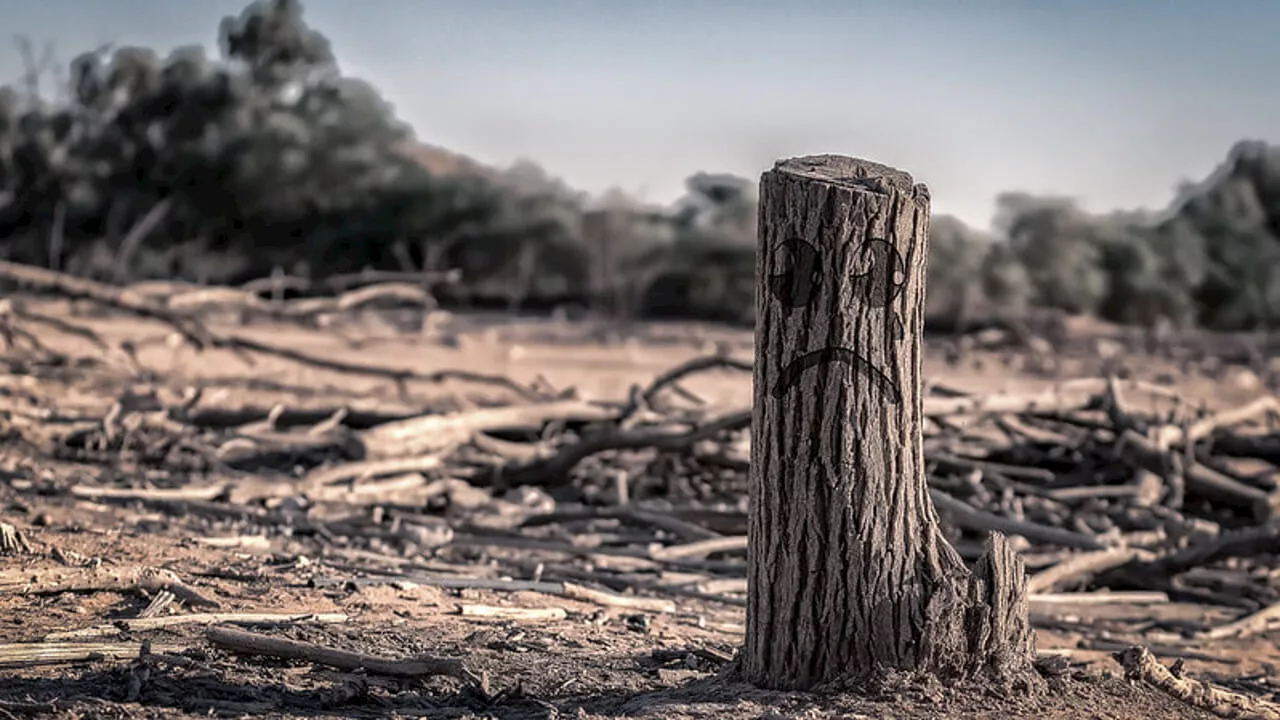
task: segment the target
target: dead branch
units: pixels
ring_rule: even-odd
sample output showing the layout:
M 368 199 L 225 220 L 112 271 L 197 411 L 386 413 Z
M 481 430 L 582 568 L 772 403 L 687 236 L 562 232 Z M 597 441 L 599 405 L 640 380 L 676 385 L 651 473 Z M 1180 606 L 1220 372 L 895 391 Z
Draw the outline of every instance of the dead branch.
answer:
M 669 532 L 685 541 L 696 541 L 721 537 L 720 533 L 697 524 L 680 519 L 675 514 L 635 507 L 613 507 L 609 508 L 597 508 L 559 509 L 554 512 L 525 518 L 522 527 L 533 527 L 553 523 L 578 520 L 603 519 L 615 519 L 649 526 Z
M 403 583 L 452 589 L 482 589 L 507 592 L 538 592 L 594 605 L 656 613 L 673 613 L 677 610 L 675 603 L 668 599 L 618 594 L 567 581 L 554 582 L 511 580 L 499 578 L 461 577 L 428 577 L 412 575 L 396 576 L 397 581 Z M 597 574 L 587 573 L 586 575 L 598 582 L 602 578 Z
M 1137 591 L 1133 592 L 1122 592 L 1100 591 L 1096 592 L 1045 593 L 1029 594 L 1028 599 L 1030 603 L 1045 605 L 1103 605 L 1126 604 L 1151 605 L 1168 603 L 1170 599 L 1166 593 Z
M 931 488 L 930 495 L 936 507 L 946 513 L 951 521 L 960 527 L 981 532 L 997 532 L 1024 537 L 1028 540 L 1055 544 L 1061 546 L 1089 550 L 1103 550 L 1107 546 L 1098 539 L 1079 533 L 1003 517 L 980 510 L 939 490 Z
M 414 283 L 425 286 L 455 283 L 462 279 L 461 271 L 457 269 L 436 272 L 424 271 L 404 272 L 367 270 L 357 273 L 331 276 L 317 283 L 318 287 L 333 292 L 342 292 L 357 286 L 379 283 Z
M 401 659 L 386 658 L 348 651 L 223 627 L 211 626 L 205 634 L 208 641 L 219 648 L 235 653 L 276 657 L 313 663 L 350 671 L 362 671 L 374 674 L 402 677 L 448 676 L 478 685 L 484 685 L 482 678 L 469 671 L 460 660 L 439 658 L 423 655 Z
M 19 569 L 9 570 L 0 570 L 0 593 L 29 595 L 71 592 L 134 592 L 153 593 L 167 590 L 188 603 L 218 608 L 219 603 L 205 596 L 185 583 L 176 573 L 164 569 L 145 566 L 132 566 L 121 568 L 95 567 L 66 570 L 50 570 L 24 571 Z
M 407 369 L 395 369 L 318 357 L 290 348 L 275 347 L 243 336 L 229 335 L 224 337 L 215 337 L 212 345 L 240 351 L 250 351 L 291 361 L 314 368 L 347 374 L 390 380 L 401 386 L 410 382 L 439 383 L 453 380 L 498 386 L 508 389 L 523 399 L 534 401 L 543 399 L 540 394 L 506 377 L 458 370 L 441 371 L 425 373 Z
M 193 320 L 176 315 L 133 294 L 102 283 L 42 268 L 0 260 L 0 277 L 19 286 L 56 294 L 71 300 L 87 300 L 141 317 L 158 321 L 168 325 L 194 346 L 201 349 L 213 345 L 213 338 L 206 329 Z
M 94 487 L 82 485 L 73 486 L 68 490 L 71 496 L 84 499 L 99 500 L 110 500 L 126 502 L 151 502 L 158 503 L 192 501 L 212 501 L 226 492 L 228 487 L 225 483 L 212 485 L 174 488 L 138 488 Z
M 1025 414 L 1087 409 L 1095 404 L 1095 398 L 1107 389 L 1103 380 L 1086 379 L 1061 384 L 1040 393 L 978 396 L 942 397 L 925 397 L 924 402 L 924 415 L 931 417 L 943 417 L 960 415 L 1003 414 Z
M 1081 554 L 1035 574 L 1028 578 L 1027 593 L 1046 593 L 1061 589 L 1071 584 L 1088 580 L 1097 574 L 1123 565 L 1137 558 L 1154 558 L 1153 554 L 1129 547 L 1118 547 L 1094 552 Z
M 102 637 L 188 625 L 208 625 L 225 624 L 245 626 L 281 626 L 307 624 L 334 624 L 348 622 L 348 616 L 341 613 L 292 614 L 255 613 L 202 613 L 194 614 L 126 619 L 117 620 L 112 623 L 76 630 L 54 632 L 46 635 L 42 640 L 47 643 Z
M 568 400 L 474 410 L 448 414 L 428 415 L 383 424 L 363 432 L 360 438 L 370 458 L 385 458 L 426 453 L 470 440 L 475 433 L 508 430 L 538 431 L 550 421 L 595 422 L 613 419 L 615 412 L 607 407 L 576 400 Z
M 562 485 L 571 482 L 570 472 L 583 459 L 599 453 L 618 450 L 655 449 L 661 451 L 673 451 L 685 449 L 702 440 L 713 438 L 722 433 L 734 431 L 749 427 L 751 420 L 751 411 L 732 412 L 689 430 L 677 431 L 646 430 L 611 432 L 585 438 L 575 443 L 561 448 L 553 457 L 526 467 L 510 470 L 514 484 L 548 485 Z
M 434 307 L 436 300 L 420 285 L 398 282 L 389 282 L 347 291 L 335 297 L 306 298 L 282 303 L 268 302 L 250 289 L 221 287 L 196 289 L 169 296 L 166 305 L 172 311 L 186 313 L 198 312 L 208 308 L 237 311 L 249 311 L 280 320 L 298 320 L 311 319 L 320 314 L 351 312 L 366 306 L 389 302 L 409 303 L 422 307 Z
M 146 643 L 42 643 L 18 643 L 0 644 L 0 668 L 13 669 L 46 665 L 115 660 L 132 660 L 140 656 Z M 177 654 L 186 650 L 183 646 L 157 643 L 150 646 L 150 651 Z
M 1197 634 L 1196 638 L 1200 640 L 1216 640 L 1235 637 L 1246 637 L 1266 632 L 1276 621 L 1280 620 L 1280 603 L 1273 603 L 1262 609 L 1235 621 L 1211 628 Z
M 1226 690 L 1201 681 L 1176 675 L 1157 661 L 1146 647 L 1132 646 L 1115 654 L 1114 658 L 1124 668 L 1127 679 L 1144 682 L 1192 706 L 1232 720 L 1280 720 L 1280 705 Z
M 567 617 L 567 611 L 562 608 L 533 608 L 467 604 L 458 605 L 458 612 L 462 617 L 483 618 L 524 621 L 563 620 Z
M 311 408 L 286 407 L 277 412 L 276 407 L 247 406 L 233 407 L 198 407 L 181 413 L 174 411 L 170 413 L 172 417 L 194 427 L 212 429 L 226 429 L 264 420 L 273 416 L 275 427 L 282 428 L 317 424 L 344 410 L 343 425 L 355 429 L 365 429 L 375 426 L 416 417 L 424 413 L 406 407 L 399 410 L 383 407 L 376 409 L 355 409 L 344 405 Z
M 395 457 L 387 459 L 344 463 L 335 466 L 318 469 L 308 474 L 302 481 L 300 490 L 304 493 L 315 492 L 324 494 L 327 487 L 343 481 L 371 478 L 382 476 L 421 472 L 437 469 L 442 465 L 441 457 L 434 455 L 425 455 L 417 457 Z
M 1280 504 L 1280 493 L 1270 493 L 1246 485 L 1197 463 L 1189 463 L 1182 466 L 1182 474 L 1185 478 L 1187 490 L 1230 505 L 1248 508 L 1258 522 L 1265 522 L 1271 518 Z M 1122 434 L 1117 447 L 1117 454 L 1132 466 L 1158 474 L 1166 474 L 1175 461 L 1154 442 L 1129 429 Z
M 1214 413 L 1195 422 L 1185 429 L 1176 425 L 1164 425 L 1151 431 L 1148 436 L 1157 447 L 1163 449 L 1187 443 L 1194 443 L 1211 435 L 1217 430 L 1230 427 L 1263 417 L 1272 416 L 1280 412 L 1280 402 L 1273 396 L 1269 395 L 1242 406 Z
M 87 300 L 169 325 L 185 340 L 199 351 L 212 347 L 228 349 L 250 364 L 249 351 L 288 360 L 312 367 L 342 373 L 390 380 L 400 386 L 413 381 L 436 383 L 457 380 L 502 386 L 529 400 L 541 399 L 537 393 L 507 378 L 462 371 L 445 371 L 433 373 L 421 373 L 406 369 L 394 369 L 317 357 L 291 348 L 276 347 L 243 336 L 214 334 L 192 317 L 182 315 L 145 299 L 138 293 L 120 289 L 101 283 L 37 267 L 0 260 L 0 278 L 19 285 L 57 294 L 72 300 Z
M 640 393 L 639 398 L 646 405 L 652 406 L 660 391 L 695 373 L 700 373 L 709 370 L 726 369 L 749 373 L 754 369 L 754 365 L 744 360 L 736 360 L 726 355 L 710 355 L 703 357 L 698 357 L 680 364 L 655 378 Z M 635 411 L 635 407 L 631 407 L 623 416 Z
M 651 551 L 650 556 L 658 560 L 673 560 L 695 558 L 702 558 L 714 553 L 729 552 L 737 551 L 742 552 L 747 549 L 747 536 L 721 537 L 701 540 L 679 545 L 665 547 Z

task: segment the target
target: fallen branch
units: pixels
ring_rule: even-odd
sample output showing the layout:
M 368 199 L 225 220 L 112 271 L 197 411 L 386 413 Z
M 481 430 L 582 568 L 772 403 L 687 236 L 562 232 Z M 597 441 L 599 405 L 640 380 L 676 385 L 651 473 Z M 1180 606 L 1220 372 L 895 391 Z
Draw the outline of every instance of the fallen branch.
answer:
M 571 472 L 576 465 L 587 457 L 607 451 L 653 448 L 662 451 L 682 450 L 702 440 L 713 438 L 721 433 L 739 430 L 748 427 L 751 422 L 751 410 L 732 412 L 689 430 L 683 431 L 641 430 L 608 432 L 588 437 L 561 448 L 552 458 L 508 471 L 515 476 L 507 480 L 513 484 L 548 485 L 552 486 L 569 484 Z
M 0 669 L 13 669 L 46 665 L 113 660 L 130 660 L 138 658 L 143 652 L 144 643 L 12 643 L 0 645 Z M 175 654 L 187 650 L 182 646 L 167 644 L 154 644 L 149 647 L 151 651 Z
M 349 462 L 313 470 L 302 480 L 300 489 L 302 493 L 314 493 L 326 497 L 330 497 L 326 488 L 340 482 L 372 478 L 383 476 L 430 471 L 438 468 L 443 464 L 439 455 L 426 455 L 418 457 L 395 457 L 388 459 Z
M 1123 592 L 1102 591 L 1098 592 L 1040 593 L 1028 594 L 1028 602 L 1046 605 L 1099 605 L 1118 604 L 1139 605 L 1162 604 L 1169 602 L 1169 597 L 1166 593 L 1158 592 Z
M 460 660 L 438 658 L 427 655 L 398 659 L 375 656 L 228 628 L 213 626 L 206 631 L 206 639 L 215 646 L 234 653 L 267 656 L 308 662 L 350 671 L 362 671 L 373 674 L 401 677 L 449 676 L 481 686 L 485 684 L 483 679 L 468 670 Z
M 214 341 L 209 331 L 194 320 L 174 314 L 134 293 L 91 280 L 43 268 L 0 260 L 0 277 L 22 287 L 32 288 L 56 294 L 71 300 L 87 300 L 132 314 L 139 317 L 156 320 L 169 326 L 194 346 L 201 349 L 212 345 Z
M 1196 640 L 1217 640 L 1238 637 L 1246 637 L 1266 632 L 1274 622 L 1280 620 L 1280 603 L 1273 603 L 1262 609 L 1233 622 L 1214 627 L 1196 634 Z
M 714 553 L 740 551 L 745 551 L 748 547 L 748 536 L 731 536 L 706 539 L 683 544 L 659 548 L 650 552 L 650 557 L 656 560 L 674 560 L 696 558 L 702 558 Z
M 292 614 L 252 613 L 201 613 L 182 615 L 125 619 L 117 620 L 109 624 L 75 630 L 50 633 L 43 638 L 43 642 L 57 642 L 109 636 L 134 632 L 139 632 L 185 625 L 200 624 L 206 625 L 227 624 L 246 626 L 275 626 L 309 624 L 334 624 L 346 622 L 350 617 L 341 613 Z
M 563 620 L 567 617 L 567 612 L 562 608 L 530 608 L 467 604 L 458 606 L 458 614 L 463 617 L 526 621 Z
M 380 425 L 363 432 L 360 438 L 370 458 L 398 457 L 426 453 L 468 441 L 475 433 L 520 429 L 536 431 L 550 421 L 595 422 L 613 419 L 615 411 L 603 406 L 578 400 L 570 400 L 491 408 L 445 414 L 427 415 Z
M 218 607 L 219 603 L 205 596 L 182 581 L 176 573 L 168 570 L 146 566 L 135 566 L 123 568 L 84 568 L 35 571 L 25 570 L 0 570 L 0 593 L 31 595 L 71 592 L 140 592 L 153 593 L 166 590 L 189 603 L 211 607 Z
M 1225 504 L 1248 508 L 1257 522 L 1267 522 L 1280 506 L 1280 493 L 1271 493 L 1249 486 L 1197 463 L 1183 463 L 1183 470 L 1187 490 Z M 1119 456 L 1136 468 L 1144 469 L 1156 474 L 1163 474 L 1167 472 L 1172 462 L 1156 443 L 1129 429 L 1122 434 L 1117 450 Z
M 1124 669 L 1127 679 L 1142 681 L 1192 706 L 1232 720 L 1280 720 L 1280 705 L 1223 689 L 1195 679 L 1177 676 L 1157 660 L 1146 647 L 1132 646 L 1112 656 Z
M 1119 567 L 1137 558 L 1153 559 L 1154 555 L 1135 548 L 1119 547 L 1079 555 L 1030 576 L 1027 581 L 1027 593 L 1046 593 L 1060 589 L 1072 583 L 1079 583 L 1087 580 L 1099 573 Z
M 669 599 L 622 595 L 569 582 L 526 581 L 496 578 L 438 577 L 409 576 L 396 576 L 394 581 L 448 589 L 481 589 L 511 592 L 538 592 L 596 605 L 657 613 L 674 613 L 677 609 L 676 604 Z
M 72 497 L 94 500 L 111 500 L 129 502 L 133 501 L 158 503 L 190 501 L 211 501 L 226 492 L 227 485 L 223 484 L 181 487 L 177 488 L 131 488 L 97 487 L 82 485 L 71 486 L 69 493 Z
M 1028 540 L 1087 550 L 1102 550 L 1107 548 L 1100 540 L 1084 534 L 1004 517 L 980 510 L 937 489 L 930 487 L 930 495 L 935 505 L 947 513 L 950 520 L 959 527 L 982 532 L 996 531 L 1008 535 L 1019 535 Z
M 235 350 L 245 350 L 276 357 L 319 369 L 346 374 L 370 377 L 393 381 L 398 387 L 410 382 L 440 383 L 454 380 L 499 386 L 507 389 L 524 399 L 534 401 L 543 399 L 540 394 L 506 377 L 458 370 L 452 370 L 423 373 L 407 369 L 396 369 L 317 357 L 291 348 L 280 348 L 241 336 L 214 337 L 212 344 L 216 347 L 223 347 Z

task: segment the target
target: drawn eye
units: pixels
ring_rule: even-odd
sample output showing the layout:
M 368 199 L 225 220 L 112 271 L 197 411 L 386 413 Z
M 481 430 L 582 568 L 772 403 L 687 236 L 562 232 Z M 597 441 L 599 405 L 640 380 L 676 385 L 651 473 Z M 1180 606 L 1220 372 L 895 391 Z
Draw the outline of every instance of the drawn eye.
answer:
M 770 292 L 779 302 L 788 307 L 800 307 L 810 305 L 816 297 L 821 281 L 818 251 L 812 244 L 797 238 L 790 238 L 780 244 L 780 255 L 784 264 L 783 272 L 768 277 L 767 285 Z
M 874 307 L 884 307 L 894 300 L 904 287 L 906 280 L 906 271 L 905 262 L 898 250 L 890 243 L 879 239 L 870 239 L 861 244 L 856 251 L 855 266 L 859 272 L 855 275 L 855 285 L 857 294 L 868 304 Z

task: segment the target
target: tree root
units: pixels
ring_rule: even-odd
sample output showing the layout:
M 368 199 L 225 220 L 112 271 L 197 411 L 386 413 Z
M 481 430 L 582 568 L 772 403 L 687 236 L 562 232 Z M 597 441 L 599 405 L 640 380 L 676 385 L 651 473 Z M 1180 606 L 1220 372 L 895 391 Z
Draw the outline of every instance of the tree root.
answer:
M 1006 537 L 993 532 L 984 544 L 984 552 L 965 584 L 955 588 L 942 588 L 929 602 L 926 612 L 934 632 L 928 635 L 922 670 L 935 670 L 943 677 L 995 683 L 1007 692 L 1015 688 L 1030 692 L 1040 677 L 1035 670 L 1035 636 L 1029 618 L 1027 586 L 1023 561 Z

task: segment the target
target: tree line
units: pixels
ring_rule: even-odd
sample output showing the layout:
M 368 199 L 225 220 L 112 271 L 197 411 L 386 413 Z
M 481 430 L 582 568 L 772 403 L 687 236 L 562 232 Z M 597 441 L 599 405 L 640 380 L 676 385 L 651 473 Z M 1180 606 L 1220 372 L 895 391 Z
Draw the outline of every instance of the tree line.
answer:
M 686 195 L 669 207 L 648 206 L 614 190 L 596 198 L 572 189 L 527 161 L 503 170 L 465 167 L 443 172 L 422 161 L 422 146 L 372 85 L 342 73 L 327 39 L 306 22 L 299 0 L 258 0 L 220 24 L 218 54 L 213 58 L 200 46 L 183 47 L 164 57 L 142 47 L 101 48 L 78 55 L 50 93 L 34 67 L 19 84 L 0 88 L 0 257 L 117 282 L 155 277 L 232 284 L 277 270 L 317 278 L 369 268 L 395 270 L 462 270 L 463 283 L 440 290 L 442 302 L 521 307 L 575 303 L 617 317 L 666 316 L 753 322 L 757 202 L 754 180 L 705 172 L 686 179 Z M 982 234 L 945 215 L 932 220 L 927 313 L 934 326 L 1041 308 L 1096 315 L 1119 322 L 1241 329 L 1273 325 L 1280 317 L 1280 223 L 1280 149 L 1258 142 L 1236 144 L 1220 171 L 1198 186 L 1184 188 L 1165 213 L 1090 215 L 1068 199 L 1011 193 L 999 198 L 995 231 Z

